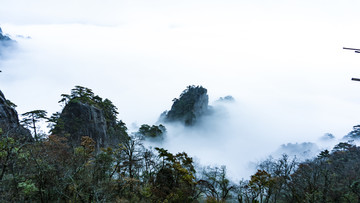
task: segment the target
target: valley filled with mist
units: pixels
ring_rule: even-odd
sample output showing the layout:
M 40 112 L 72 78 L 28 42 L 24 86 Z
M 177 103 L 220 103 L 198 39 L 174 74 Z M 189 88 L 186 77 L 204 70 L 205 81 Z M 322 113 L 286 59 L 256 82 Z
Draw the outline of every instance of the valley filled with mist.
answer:
M 177 98 L 188 85 L 201 85 L 208 89 L 209 104 L 218 110 L 215 115 L 206 117 L 199 126 L 189 129 L 175 125 L 167 126 L 169 139 L 165 139 L 162 144 L 173 152 L 186 151 L 204 163 L 226 165 L 234 178 L 238 179 L 249 176 L 257 163 L 271 155 L 281 155 L 283 151 L 301 158 L 316 155 L 319 151 L 331 148 L 347 134 L 358 121 L 357 95 L 352 93 L 358 91 L 358 84 L 350 81 L 346 71 L 331 70 L 324 76 L 315 73 L 316 69 L 303 68 L 297 64 L 288 68 L 265 66 L 264 59 L 258 60 L 252 59 L 245 55 L 231 64 L 217 65 L 214 57 L 196 59 L 206 64 L 198 64 L 192 58 L 183 60 L 168 55 L 180 52 L 191 56 L 179 47 L 176 41 L 167 41 L 173 44 L 148 44 L 154 42 L 150 38 L 138 43 L 138 38 L 123 35 L 124 28 L 105 28 L 93 26 L 76 25 L 42 26 L 10 26 L 6 30 L 13 32 L 12 36 L 17 42 L 15 47 L 3 54 L 2 67 L 2 90 L 18 105 L 17 109 L 21 114 L 36 109 L 45 109 L 51 114 L 60 110 L 61 106 L 57 103 L 60 95 L 77 85 L 89 87 L 100 95 L 111 99 L 119 110 L 119 116 L 127 125 L 130 131 L 135 131 L 143 124 L 155 124 L 163 111 L 171 107 L 173 98 Z M 218 102 L 218 98 L 231 95 L 236 99 L 230 103 Z M 326 140 L 321 138 L 327 133 L 334 135 L 334 139 Z M 165 32 L 166 36 L 175 37 L 170 28 L 170 33 Z M 162 37 L 154 35 L 157 41 Z M 343 57 L 351 54 L 342 53 Z M 136 53 L 137 49 L 144 53 Z
M 360 83 L 350 80 L 359 74 L 360 60 L 357 54 L 342 47 L 360 47 L 357 22 L 360 17 L 355 8 L 360 4 L 354 1 L 340 3 L 335 1 L 254 2 L 222 2 L 197 0 L 180 2 L 156 0 L 151 3 L 146 1 L 108 1 L 101 3 L 97 1 L 56 1 L 52 3 L 35 0 L 31 5 L 23 0 L 4 2 L 0 10 L 0 125 L 0 167 L 1 201 L 29 201 L 52 202 L 56 201 L 127 202 L 191 202 L 195 201 L 266 202 L 338 202 L 344 201 L 353 202 L 359 198 L 359 176 L 353 172 L 360 168 L 359 146 Z M 307 181 L 308 185 L 299 184 Z

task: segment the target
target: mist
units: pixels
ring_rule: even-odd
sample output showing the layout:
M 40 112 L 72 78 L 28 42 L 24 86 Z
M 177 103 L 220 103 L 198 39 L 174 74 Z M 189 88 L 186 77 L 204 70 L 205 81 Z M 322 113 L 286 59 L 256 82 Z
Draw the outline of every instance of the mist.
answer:
M 100 4 L 96 1 L 57 1 L 50 3 L 38 0 L 29 5 L 26 1 L 3 2 L 0 11 L 0 28 L 17 42 L 15 50 L 8 50 L 5 57 L 0 58 L 0 87 L 6 97 L 16 104 L 19 114 L 36 109 L 46 109 L 50 114 L 62 109 L 58 103 L 61 94 L 68 93 L 76 85 L 88 87 L 101 97 L 110 99 L 119 108 L 119 116 L 133 132 L 142 124 L 155 124 L 163 110 L 169 110 L 173 100 L 189 85 L 201 85 L 208 90 L 211 105 L 216 109 L 215 115 L 204 118 L 197 127 L 187 128 L 174 124 L 167 124 L 167 136 L 160 145 L 174 153 L 184 151 L 195 157 L 202 164 L 226 165 L 231 176 L 238 178 L 248 178 L 256 163 L 272 155 L 281 154 L 287 146 L 296 146 L 299 152 L 303 151 L 303 143 L 316 143 L 310 154 L 316 154 L 318 150 L 330 147 L 350 131 L 359 121 L 360 84 L 349 80 L 359 75 L 360 60 L 355 53 L 343 50 L 342 46 L 360 48 L 359 30 L 356 20 L 360 17 L 355 8 L 358 2 L 352 1 L 340 3 L 333 1 L 295 1 L 291 3 L 245 2 L 186 1 L 181 3 L 172 1 L 155 1 L 151 3 L 144 1 L 123 2 L 109 1 Z M 217 103 L 217 98 L 231 94 L 237 100 L 233 103 Z M 335 141 L 323 141 L 319 139 L 326 133 L 333 133 Z

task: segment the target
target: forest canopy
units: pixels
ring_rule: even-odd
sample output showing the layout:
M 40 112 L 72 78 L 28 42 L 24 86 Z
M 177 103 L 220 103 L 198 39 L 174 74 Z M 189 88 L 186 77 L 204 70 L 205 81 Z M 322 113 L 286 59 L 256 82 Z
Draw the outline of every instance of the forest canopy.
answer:
M 69 132 L 68 126 L 73 128 L 70 134 L 64 134 L 58 131 L 42 138 L 33 133 L 36 139 L 30 140 L 19 139 L 6 129 L 0 129 L 0 201 L 5 202 L 205 202 L 328 202 L 358 202 L 360 198 L 360 148 L 350 141 L 337 143 L 331 151 L 323 150 L 315 157 L 304 161 L 300 161 L 285 154 L 278 159 L 270 158 L 259 163 L 254 173 L 247 179 L 235 182 L 227 174 L 226 166 L 202 166 L 198 164 L 185 152 L 173 153 L 166 149 L 159 147 L 154 148 L 145 146 L 144 142 L 147 138 L 161 136 L 167 131 L 163 124 L 155 125 L 142 124 L 137 133 L 129 133 L 124 122 L 117 120 L 118 110 L 110 100 L 101 98 L 93 93 L 91 89 L 80 86 L 76 86 L 69 95 L 64 93 L 60 102 L 64 104 L 63 111 L 48 118 L 45 110 L 36 110 L 25 113 L 24 126 L 36 133 L 35 119 L 45 119 L 65 132 Z M 68 105 L 82 105 L 81 109 L 93 112 L 88 120 L 80 120 L 69 122 L 82 125 L 67 125 L 65 121 L 60 119 Z M 182 108 L 193 106 L 194 98 L 207 93 L 206 89 L 199 86 L 189 86 L 175 102 Z M 99 119 L 105 128 L 104 138 L 112 140 L 102 146 L 98 146 L 99 138 L 83 135 L 96 125 L 88 124 L 96 114 L 104 117 Z M 356 137 L 359 126 L 355 126 L 353 131 L 348 134 Z M 72 139 L 77 133 L 81 135 L 78 142 L 74 143 Z M 15 105 L 4 102 L 7 108 L 13 109 Z M 189 101 L 190 105 L 180 104 L 185 101 Z M 90 128 L 84 131 L 83 126 Z M 114 139 L 118 135 L 122 139 Z

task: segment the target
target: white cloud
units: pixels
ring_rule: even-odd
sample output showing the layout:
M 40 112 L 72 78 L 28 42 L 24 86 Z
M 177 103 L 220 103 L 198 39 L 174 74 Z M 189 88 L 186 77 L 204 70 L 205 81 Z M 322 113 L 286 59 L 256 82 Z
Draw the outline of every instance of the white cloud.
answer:
M 254 1 L 248 2 L 228 1 L 61 1 L 0 1 L 0 25 L 5 33 L 9 33 L 18 40 L 18 50 L 5 60 L 1 60 L 0 88 L 8 98 L 17 104 L 20 113 L 35 109 L 45 109 L 51 112 L 61 109 L 57 103 L 62 93 L 68 93 L 76 84 L 92 88 L 96 94 L 109 99 L 119 108 L 120 116 L 129 126 L 134 122 L 139 124 L 155 122 L 162 111 L 170 108 L 172 99 L 178 96 L 187 85 L 202 85 L 207 88 L 212 102 L 221 96 L 234 95 L 240 106 L 232 108 L 231 119 L 222 124 L 232 126 L 215 131 L 223 137 L 221 145 L 214 145 L 211 141 L 220 142 L 215 138 L 203 142 L 211 148 L 200 148 L 192 154 L 206 160 L 201 154 L 211 154 L 214 159 L 219 160 L 236 149 L 229 159 L 222 159 L 229 169 L 239 153 L 248 154 L 251 149 L 267 149 L 256 154 L 252 152 L 251 160 L 261 159 L 264 154 L 273 150 L 280 144 L 291 142 L 315 141 L 323 134 L 329 132 L 339 138 L 351 130 L 352 125 L 358 124 L 360 84 L 350 81 L 350 77 L 359 77 L 359 56 L 349 51 L 342 50 L 343 46 L 360 47 L 359 30 L 356 20 L 359 16 L 355 1 L 291 1 Z M 200 142 L 206 132 L 189 132 Z M 16 38 L 16 35 L 32 36 L 32 39 Z M 248 164 L 239 160 L 244 167 Z M 186 150 L 192 151 L 189 144 Z M 273 148 L 266 147 L 269 142 Z M 181 139 L 174 135 L 174 140 Z

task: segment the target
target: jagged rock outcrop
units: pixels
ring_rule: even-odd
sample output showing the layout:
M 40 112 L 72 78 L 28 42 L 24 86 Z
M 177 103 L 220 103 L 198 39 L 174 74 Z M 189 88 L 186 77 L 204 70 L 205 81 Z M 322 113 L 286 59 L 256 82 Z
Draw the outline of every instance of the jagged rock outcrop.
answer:
M 0 127 L 2 130 L 1 136 L 2 135 L 13 137 L 20 139 L 24 141 L 32 141 L 33 139 L 29 130 L 25 129 L 24 127 L 20 125 L 18 116 L 17 112 L 14 107 L 11 106 L 11 102 L 7 100 L 2 92 L 0 90 Z
M 77 86 L 71 91 L 71 95 L 63 94 L 63 99 L 59 102 L 65 102 L 65 106 L 61 113 L 53 115 L 53 120 L 54 126 L 51 131 L 54 134 L 66 137 L 72 146 L 79 146 L 81 143 L 81 139 L 83 136 L 87 136 L 93 139 L 96 143 L 96 149 L 98 150 L 103 147 L 112 146 L 117 146 L 119 142 L 127 138 L 126 126 L 121 120 L 117 122 L 117 109 L 110 100 L 106 99 L 104 100 L 100 97 L 94 94 L 91 89 L 79 86 Z
M 180 99 L 175 99 L 170 111 L 164 112 L 161 119 L 162 119 L 166 122 L 180 121 L 186 125 L 194 125 L 199 118 L 209 112 L 208 100 L 207 90 L 201 86 L 188 86 L 186 90 L 183 91 L 179 98 Z
M 8 46 L 12 44 L 14 41 L 15 40 L 13 40 L 9 37 L 3 34 L 1 27 L 0 30 L 0 45 L 4 46 Z
M 15 109 L 9 105 L 3 93 L 0 90 L 0 125 L 5 126 L 5 125 L 9 127 L 10 128 L 14 128 L 19 126 L 19 122 L 18 115 Z
M 342 138 L 345 140 L 360 140 L 360 125 L 355 125 L 357 126 L 353 126 L 353 131 L 350 132 Z
M 87 136 L 93 139 L 96 143 L 97 148 L 104 147 L 106 137 L 107 133 L 106 131 L 107 129 L 106 120 L 102 110 L 93 106 L 79 102 L 69 102 L 64 108 L 62 112 L 60 117 L 63 122 L 63 134 L 68 135 L 68 139 L 74 144 L 79 146 L 82 136 Z
M 12 46 L 13 48 L 14 46 L 14 45 L 16 42 L 17 41 L 13 40 L 9 37 L 3 34 L 1 27 L 0 29 L 0 57 L 4 57 L 3 56 L 6 50 L 10 50 Z
M 236 100 L 230 95 L 224 97 L 220 97 L 217 101 L 218 102 L 233 102 Z

